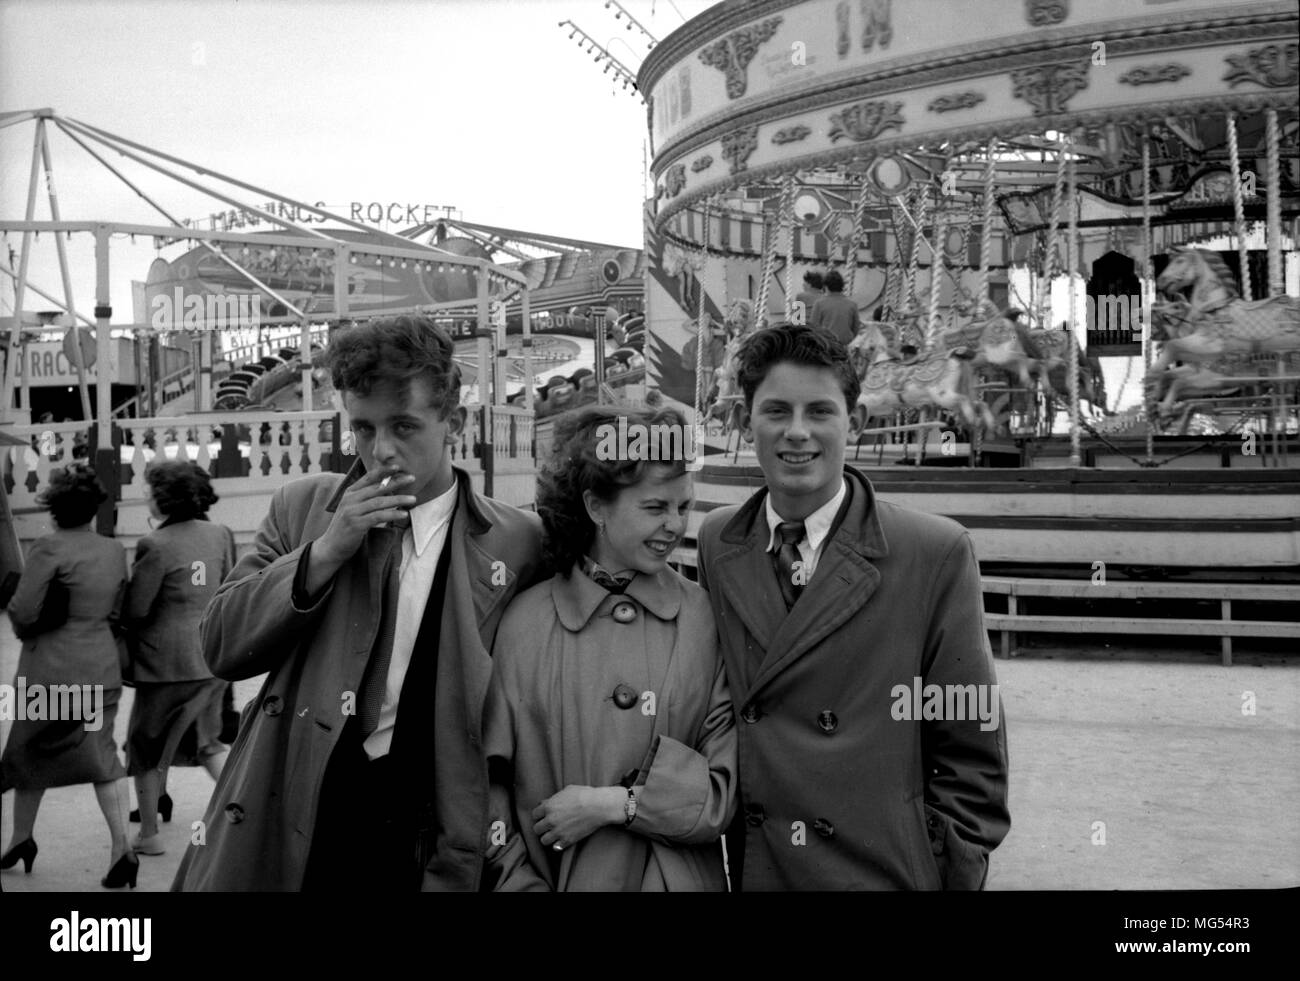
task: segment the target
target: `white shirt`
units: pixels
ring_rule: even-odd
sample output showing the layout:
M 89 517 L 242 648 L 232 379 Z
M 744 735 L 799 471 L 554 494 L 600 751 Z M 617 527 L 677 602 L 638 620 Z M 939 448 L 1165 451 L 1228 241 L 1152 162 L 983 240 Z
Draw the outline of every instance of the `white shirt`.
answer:
M 802 561 L 805 574 L 805 582 L 810 582 L 836 516 L 847 493 L 847 484 L 842 480 L 840 489 L 832 499 L 804 519 L 805 535 L 796 545 Z M 765 502 L 770 535 L 767 551 L 774 552 L 780 548 L 780 539 L 777 531 L 778 525 L 786 521 L 775 511 L 770 493 Z
M 363 745 L 368 758 L 376 759 L 387 754 L 390 750 L 401 692 L 441 554 L 445 545 L 458 490 L 458 483 L 454 481 L 447 492 L 410 510 L 411 524 L 403 534 L 399 595 L 392 654 L 388 670 L 385 690 L 375 731 L 368 736 Z

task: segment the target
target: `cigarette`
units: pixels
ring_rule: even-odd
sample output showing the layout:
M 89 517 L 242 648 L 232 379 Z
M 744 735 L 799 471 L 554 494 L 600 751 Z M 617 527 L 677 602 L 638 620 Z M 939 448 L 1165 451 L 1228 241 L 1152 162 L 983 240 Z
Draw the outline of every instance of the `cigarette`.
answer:
M 389 476 L 382 479 L 380 485 L 381 489 L 386 489 L 390 482 L 393 478 L 393 476 Z

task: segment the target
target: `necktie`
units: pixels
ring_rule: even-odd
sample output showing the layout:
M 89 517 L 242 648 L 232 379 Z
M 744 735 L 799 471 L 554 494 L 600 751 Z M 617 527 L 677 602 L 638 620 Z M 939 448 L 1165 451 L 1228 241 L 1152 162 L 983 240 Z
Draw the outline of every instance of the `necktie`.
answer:
M 806 576 L 802 574 L 802 566 L 796 571 L 796 563 L 800 563 L 801 559 L 796 545 L 804 537 L 805 531 L 804 521 L 781 522 L 777 528 L 779 543 L 775 558 L 776 571 L 780 588 L 787 610 L 791 609 L 801 593 Z M 796 583 L 796 574 L 800 581 Z
M 404 539 L 411 532 L 408 528 L 404 534 L 391 534 L 392 542 L 384 568 L 384 587 L 381 598 L 382 606 L 379 632 L 363 679 L 359 715 L 363 736 L 369 736 L 377 727 L 384 697 L 396 630 Z

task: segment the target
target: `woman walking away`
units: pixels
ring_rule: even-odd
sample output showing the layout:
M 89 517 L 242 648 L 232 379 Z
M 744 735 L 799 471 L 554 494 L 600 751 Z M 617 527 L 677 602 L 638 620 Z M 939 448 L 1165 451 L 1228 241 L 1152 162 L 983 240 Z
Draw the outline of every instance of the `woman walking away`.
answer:
M 228 685 L 210 673 L 200 649 L 199 624 L 206 607 L 235 562 L 234 539 L 228 527 L 207 521 L 206 512 L 218 500 L 206 472 L 187 460 L 152 462 L 145 475 L 150 514 L 162 524 L 138 542 L 124 610 L 133 636 L 132 672 L 137 689 L 128 732 L 128 771 L 135 778 L 141 829 L 132 846 L 139 854 L 158 855 L 164 852 L 157 828 L 161 789 L 165 789 L 167 769 L 174 763 L 184 765 L 176 753 L 183 737 L 192 726 L 196 745 L 193 757 L 216 780 L 225 760 L 225 748 L 219 741 L 222 725 L 222 701 Z M 166 796 L 161 801 L 165 818 L 170 819 L 172 803 Z
M 23 575 L 8 609 L 15 633 L 23 642 L 15 684 L 31 690 L 70 692 L 49 714 L 57 718 L 15 720 L 0 765 L 0 793 L 15 788 L 14 836 L 0 861 L 0 868 L 10 869 L 20 860 L 30 874 L 38 849 L 32 832 L 45 788 L 91 783 L 111 834 L 110 870 L 101 882 L 106 889 L 136 885 L 138 862 L 126 839 L 128 789 L 113 733 L 122 682 L 120 658 L 113 628 L 120 611 L 127 575 L 125 550 L 119 542 L 96 534 L 90 526 L 107 493 L 88 466 L 77 464 L 51 473 L 49 486 L 37 501 L 49 509 L 57 529 L 32 544 Z

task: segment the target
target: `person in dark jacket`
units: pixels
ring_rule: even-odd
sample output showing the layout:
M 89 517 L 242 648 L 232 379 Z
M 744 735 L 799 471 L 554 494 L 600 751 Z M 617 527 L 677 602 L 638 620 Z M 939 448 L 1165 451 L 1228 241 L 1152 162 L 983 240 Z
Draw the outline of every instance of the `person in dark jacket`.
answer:
M 227 753 L 219 738 L 222 726 L 222 706 L 228 683 L 213 676 L 203 658 L 199 640 L 199 624 L 209 603 L 235 562 L 234 536 L 227 527 L 207 521 L 207 512 L 218 500 L 206 471 L 187 460 L 154 461 L 144 474 L 152 519 L 161 522 L 156 531 L 139 539 L 125 605 L 125 616 L 132 638 L 131 673 L 136 689 L 128 733 L 128 773 L 135 778 L 141 828 L 133 846 L 138 854 L 155 855 L 164 853 L 157 826 L 161 790 L 165 794 L 167 769 L 172 765 L 183 736 L 192 728 L 195 737 L 192 755 L 216 780 Z M 170 820 L 171 797 L 161 797 L 164 816 Z
M 979 568 L 968 532 L 955 521 L 881 502 L 865 475 L 843 464 L 850 412 L 860 387 L 844 346 L 821 329 L 784 324 L 749 335 L 738 353 L 738 379 L 743 392 L 742 437 L 753 444 L 766 484 L 746 502 L 709 511 L 698 533 L 700 583 L 710 592 L 739 723 L 740 806 L 726 842 L 733 887 L 745 890 L 978 889 L 984 885 L 990 853 L 1009 831 L 1006 739 L 992 657 L 984 622 Z

